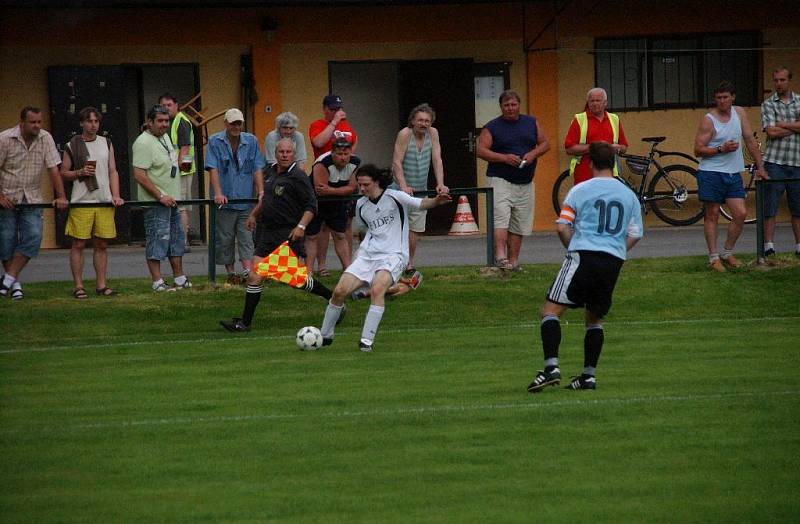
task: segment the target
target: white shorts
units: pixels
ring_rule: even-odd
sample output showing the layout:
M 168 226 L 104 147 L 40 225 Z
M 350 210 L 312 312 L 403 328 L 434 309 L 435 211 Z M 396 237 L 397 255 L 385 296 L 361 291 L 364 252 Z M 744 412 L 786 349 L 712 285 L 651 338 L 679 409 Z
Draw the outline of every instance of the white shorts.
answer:
M 392 283 L 396 284 L 401 276 L 405 268 L 405 263 L 400 255 L 388 255 L 379 259 L 372 259 L 359 256 L 345 269 L 345 273 L 349 273 L 364 282 L 371 285 L 374 277 L 377 271 L 382 270 L 388 271 L 392 277 Z
M 409 230 L 415 233 L 424 233 L 426 228 L 426 220 L 427 210 L 418 209 L 420 210 L 411 209 L 408 214 L 409 220 Z

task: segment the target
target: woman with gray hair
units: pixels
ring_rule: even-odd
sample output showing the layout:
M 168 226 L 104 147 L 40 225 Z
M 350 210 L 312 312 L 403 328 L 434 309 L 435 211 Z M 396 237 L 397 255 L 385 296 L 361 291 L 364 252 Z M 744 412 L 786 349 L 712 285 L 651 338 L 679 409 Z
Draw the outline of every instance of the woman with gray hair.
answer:
M 278 141 L 282 138 L 289 138 L 294 142 L 296 151 L 295 160 L 300 168 L 304 169 L 304 162 L 307 158 L 305 143 L 303 134 L 297 131 L 299 120 L 297 116 L 290 112 L 283 112 L 276 117 L 276 129 L 267 134 L 265 140 L 265 156 L 268 164 L 273 164 L 276 162 L 275 153 L 275 148 Z

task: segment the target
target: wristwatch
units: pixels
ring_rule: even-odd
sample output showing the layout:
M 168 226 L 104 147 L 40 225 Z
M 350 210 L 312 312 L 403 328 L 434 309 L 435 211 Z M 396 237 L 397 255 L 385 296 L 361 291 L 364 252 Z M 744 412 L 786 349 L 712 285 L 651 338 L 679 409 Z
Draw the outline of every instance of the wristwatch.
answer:
M 305 231 L 306 229 L 306 225 L 304 225 L 300 223 L 296 225 L 298 226 L 296 227 L 300 228 L 300 229 Z
M 721 145 L 718 145 L 716 149 L 717 149 L 717 153 L 721 153 L 723 152 L 722 147 Z

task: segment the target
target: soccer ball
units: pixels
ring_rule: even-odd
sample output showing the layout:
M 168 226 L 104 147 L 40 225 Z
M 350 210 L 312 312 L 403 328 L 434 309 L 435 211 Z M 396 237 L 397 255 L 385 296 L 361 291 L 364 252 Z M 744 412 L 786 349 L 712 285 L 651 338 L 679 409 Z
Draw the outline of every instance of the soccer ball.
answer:
M 323 338 L 321 332 L 317 327 L 311 326 L 307 326 L 302 328 L 297 332 L 296 339 L 297 346 L 302 350 L 309 351 L 314 351 L 318 349 L 322 346 Z

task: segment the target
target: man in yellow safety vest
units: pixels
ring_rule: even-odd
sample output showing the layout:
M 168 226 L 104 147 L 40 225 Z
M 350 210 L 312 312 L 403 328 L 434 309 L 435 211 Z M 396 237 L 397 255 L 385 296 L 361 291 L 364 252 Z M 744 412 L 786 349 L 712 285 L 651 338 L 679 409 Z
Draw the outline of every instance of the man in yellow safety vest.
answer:
M 588 91 L 586 108 L 583 112 L 575 114 L 566 136 L 564 146 L 567 154 L 572 155 L 570 166 L 570 172 L 574 177 L 574 186 L 592 177 L 588 153 L 591 142 L 602 141 L 611 144 L 616 153 L 625 153 L 628 145 L 618 114 L 606 112 L 607 102 L 607 95 L 604 89 L 596 87 Z M 619 174 L 615 165 L 613 172 L 615 176 Z
M 180 183 L 181 187 L 180 200 L 192 199 L 192 188 L 194 176 L 196 172 L 194 136 L 194 130 L 191 122 L 185 114 L 179 110 L 178 99 L 172 93 L 165 93 L 159 97 L 159 104 L 163 106 L 168 110 L 170 118 L 169 136 L 173 145 L 178 151 L 178 157 L 180 173 Z M 189 213 L 192 207 L 183 205 L 179 207 L 182 225 L 186 242 L 186 251 L 189 252 Z

